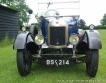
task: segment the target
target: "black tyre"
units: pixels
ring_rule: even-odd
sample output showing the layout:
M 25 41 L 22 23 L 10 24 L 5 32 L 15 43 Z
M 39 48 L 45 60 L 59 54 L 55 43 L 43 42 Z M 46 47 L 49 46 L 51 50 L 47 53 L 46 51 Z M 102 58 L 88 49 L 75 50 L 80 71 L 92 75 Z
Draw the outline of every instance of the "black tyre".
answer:
M 32 58 L 30 57 L 32 57 L 28 51 L 22 50 L 17 50 L 17 64 L 18 70 L 21 76 L 25 76 L 29 74 L 31 70 Z
M 91 77 L 95 77 L 98 69 L 98 65 L 99 57 L 99 51 L 97 50 L 89 50 L 86 55 L 87 55 L 86 68 L 87 75 Z

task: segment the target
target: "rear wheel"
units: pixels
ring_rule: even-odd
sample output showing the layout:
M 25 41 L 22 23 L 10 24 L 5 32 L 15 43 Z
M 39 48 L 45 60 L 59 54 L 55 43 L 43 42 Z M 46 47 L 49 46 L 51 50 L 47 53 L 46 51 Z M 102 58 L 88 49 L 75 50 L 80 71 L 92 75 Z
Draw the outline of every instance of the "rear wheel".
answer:
M 89 50 L 86 55 L 87 57 L 86 65 L 86 69 L 87 75 L 91 77 L 95 77 L 98 69 L 98 65 L 99 57 L 99 51 L 97 50 Z
M 30 51 L 21 50 L 17 50 L 17 64 L 18 70 L 21 76 L 25 76 L 29 74 L 31 69 L 32 60 L 31 56 L 32 57 L 29 52 Z

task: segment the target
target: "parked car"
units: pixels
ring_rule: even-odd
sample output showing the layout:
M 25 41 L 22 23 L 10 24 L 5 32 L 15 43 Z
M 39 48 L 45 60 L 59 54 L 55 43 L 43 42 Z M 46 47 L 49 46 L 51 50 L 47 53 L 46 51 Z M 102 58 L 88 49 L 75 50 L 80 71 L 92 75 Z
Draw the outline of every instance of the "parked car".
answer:
M 86 65 L 86 69 L 87 75 L 91 77 L 95 77 L 98 69 L 99 53 L 99 49 L 103 48 L 102 47 L 100 36 L 98 31 L 96 30 L 94 30 L 94 26 L 95 25 L 91 24 L 89 30 L 84 31 L 81 29 L 79 29 L 78 20 L 79 16 L 73 15 L 75 16 L 61 16 L 58 14 L 60 13 L 55 10 L 49 10 L 45 12 L 47 13 L 53 11 L 55 12 L 54 16 L 40 16 L 41 26 L 38 26 L 41 28 L 39 28 L 35 25 L 31 25 L 30 28 L 29 32 L 25 31 L 25 28 L 23 28 L 23 31 L 16 36 L 13 48 L 17 50 L 17 64 L 18 70 L 21 76 L 25 76 L 29 74 L 31 70 L 31 67 L 32 61 L 36 62 L 40 62 L 45 64 L 48 65 L 54 65 L 58 66 L 65 65 L 70 65 L 76 63 L 85 63 Z M 31 14 L 34 12 L 31 10 L 29 10 L 29 13 Z

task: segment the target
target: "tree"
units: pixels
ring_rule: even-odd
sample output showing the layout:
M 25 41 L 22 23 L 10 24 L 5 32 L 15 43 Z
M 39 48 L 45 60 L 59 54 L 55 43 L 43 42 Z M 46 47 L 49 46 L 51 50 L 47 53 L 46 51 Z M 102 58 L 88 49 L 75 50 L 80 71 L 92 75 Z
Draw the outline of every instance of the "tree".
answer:
M 26 22 L 27 24 L 29 20 L 29 16 L 27 12 L 28 12 L 29 7 L 26 5 L 25 0 L 1 0 L 0 3 L 2 4 L 6 4 L 7 6 L 8 7 L 19 11 L 19 20 L 18 18 L 19 22 L 19 26 L 21 29 Z
M 103 19 L 100 20 L 100 23 L 104 26 L 106 26 L 106 14 L 104 14 Z
M 79 24 L 81 29 L 82 29 L 86 26 L 86 22 L 82 19 L 80 19 Z

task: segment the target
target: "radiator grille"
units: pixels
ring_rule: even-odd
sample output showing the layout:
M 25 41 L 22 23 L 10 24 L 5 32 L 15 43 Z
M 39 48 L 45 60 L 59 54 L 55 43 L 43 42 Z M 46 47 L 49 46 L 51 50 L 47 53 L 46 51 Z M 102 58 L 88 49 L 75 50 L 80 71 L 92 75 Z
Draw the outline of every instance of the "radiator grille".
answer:
M 65 27 L 50 27 L 50 45 L 57 45 L 55 46 L 65 45 Z

